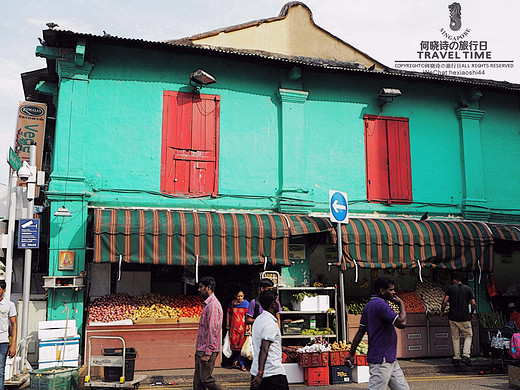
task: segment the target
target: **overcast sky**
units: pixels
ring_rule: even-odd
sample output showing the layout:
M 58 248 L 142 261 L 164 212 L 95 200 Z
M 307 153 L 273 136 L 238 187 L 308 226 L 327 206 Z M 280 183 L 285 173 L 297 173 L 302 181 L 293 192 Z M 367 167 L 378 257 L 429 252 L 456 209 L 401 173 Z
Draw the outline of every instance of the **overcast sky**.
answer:
M 255 1 L 233 0 L 52 0 L 45 1 L 37 0 L 12 1 L 2 0 L 0 6 L 2 31 L 0 35 L 0 153 L 3 157 L 0 166 L 0 184 L 8 182 L 8 166 L 5 158 L 9 146 L 13 146 L 18 102 L 24 100 L 20 74 L 45 67 L 45 60 L 35 57 L 34 52 L 46 22 L 56 22 L 60 29 L 102 35 L 104 30 L 115 36 L 148 40 L 161 40 L 179 38 L 249 21 L 277 16 L 287 0 L 259 0 Z M 520 46 L 517 41 L 520 34 L 520 0 L 491 1 L 487 0 L 460 0 L 462 27 L 457 33 L 450 30 L 448 5 L 454 0 L 372 0 L 358 1 L 336 0 L 304 0 L 305 4 L 311 9 L 316 24 L 391 68 L 398 66 L 402 60 L 417 60 L 421 42 L 446 40 L 441 33 L 442 28 L 454 36 L 469 30 L 463 40 L 485 42 L 493 60 L 508 61 L 503 63 L 514 67 L 502 68 L 479 68 L 484 74 L 470 76 L 482 78 L 520 83 Z

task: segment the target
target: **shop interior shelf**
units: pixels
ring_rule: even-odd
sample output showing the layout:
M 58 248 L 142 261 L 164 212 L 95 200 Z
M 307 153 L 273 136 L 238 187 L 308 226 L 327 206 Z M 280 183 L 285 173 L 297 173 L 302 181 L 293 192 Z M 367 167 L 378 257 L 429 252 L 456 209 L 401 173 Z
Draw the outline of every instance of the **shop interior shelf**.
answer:
M 301 335 L 282 335 L 282 338 L 313 338 L 318 337 L 331 338 L 335 338 L 336 336 L 336 334 L 321 334 L 305 335 L 299 334 Z
M 277 290 L 295 290 L 308 291 L 317 290 L 315 291 L 322 290 L 335 290 L 335 287 L 278 287 Z

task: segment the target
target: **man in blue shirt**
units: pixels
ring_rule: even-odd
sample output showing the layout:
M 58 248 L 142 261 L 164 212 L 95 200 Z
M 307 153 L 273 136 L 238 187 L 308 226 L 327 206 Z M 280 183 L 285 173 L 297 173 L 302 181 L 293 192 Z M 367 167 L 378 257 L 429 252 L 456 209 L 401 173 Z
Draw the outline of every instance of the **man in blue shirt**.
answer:
M 406 324 L 406 313 L 403 302 L 395 293 L 395 282 L 389 278 L 378 278 L 374 283 L 374 294 L 363 310 L 359 328 L 353 340 L 349 354 L 345 360 L 345 364 L 352 366 L 356 350 L 366 331 L 368 335 L 368 343 L 369 347 L 367 357 L 370 375 L 368 390 L 385 390 L 388 386 L 392 390 L 409 390 L 409 386 L 396 359 L 397 347 L 397 334 L 394 328 L 404 329 Z M 396 303 L 399 307 L 399 315 L 390 308 L 388 301 Z

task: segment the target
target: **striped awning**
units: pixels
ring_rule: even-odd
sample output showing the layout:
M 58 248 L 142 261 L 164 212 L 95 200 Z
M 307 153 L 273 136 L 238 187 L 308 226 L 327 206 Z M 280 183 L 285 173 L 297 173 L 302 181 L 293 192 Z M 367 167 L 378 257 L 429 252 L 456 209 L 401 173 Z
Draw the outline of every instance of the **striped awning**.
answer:
M 497 223 L 487 223 L 487 225 L 490 229 L 494 238 L 503 240 L 520 242 L 520 225 L 499 224 Z
M 121 260 L 128 263 L 182 265 L 194 265 L 197 259 L 200 266 L 223 265 L 262 264 L 267 256 L 270 265 L 290 265 L 289 254 L 289 240 L 292 235 L 298 235 L 333 231 L 329 219 L 300 215 L 227 213 L 184 211 L 120 209 L 104 209 L 98 208 L 93 210 L 94 262 L 117 262 Z
M 490 231 L 484 223 L 471 221 L 440 221 L 428 220 L 424 221 L 407 219 L 374 219 L 350 218 L 348 224 L 342 225 L 343 257 L 343 270 L 357 266 L 364 268 L 414 268 L 419 266 L 424 267 L 444 269 L 491 272 L 493 268 L 493 237 Z

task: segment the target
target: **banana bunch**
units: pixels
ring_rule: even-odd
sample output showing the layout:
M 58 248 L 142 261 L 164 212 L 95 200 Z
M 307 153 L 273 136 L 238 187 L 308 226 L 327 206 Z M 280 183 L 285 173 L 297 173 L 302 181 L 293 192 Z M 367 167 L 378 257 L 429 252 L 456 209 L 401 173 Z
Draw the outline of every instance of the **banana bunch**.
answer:
M 314 282 L 313 285 L 313 287 L 322 287 L 324 286 L 323 283 L 318 282 Z
M 331 344 L 331 350 L 338 351 L 349 350 L 350 348 L 351 343 L 350 342 L 348 343 L 344 340 L 342 340 L 338 342 L 336 340 L 335 342 Z
M 366 279 L 364 279 L 364 282 L 360 285 L 361 286 L 359 287 L 364 289 L 369 287 L 369 281 Z

